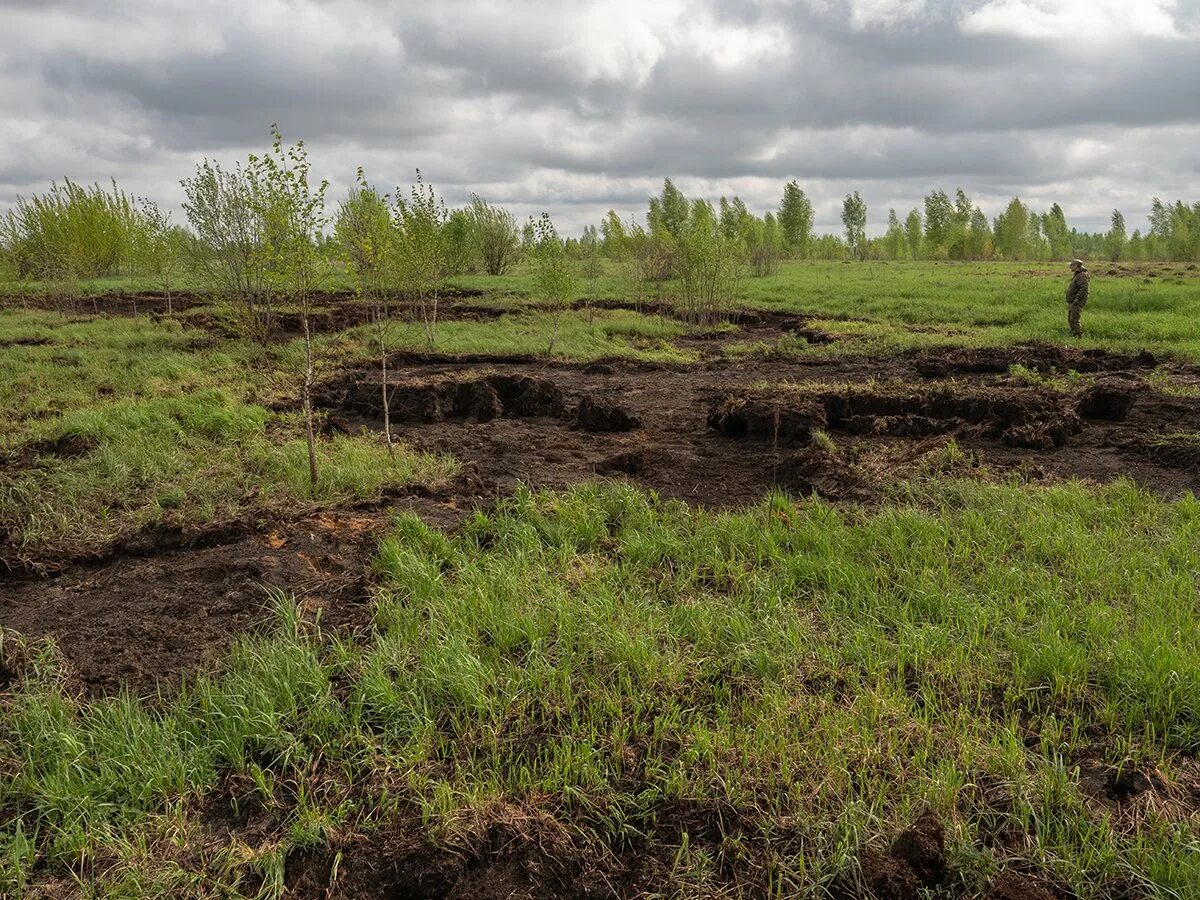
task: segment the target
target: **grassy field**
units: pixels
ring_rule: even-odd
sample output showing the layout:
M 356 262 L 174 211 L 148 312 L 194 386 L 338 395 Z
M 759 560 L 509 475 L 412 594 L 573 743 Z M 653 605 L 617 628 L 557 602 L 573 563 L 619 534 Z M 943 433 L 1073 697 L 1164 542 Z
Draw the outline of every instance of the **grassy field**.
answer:
M 993 897 L 1001 873 L 1019 873 L 1032 897 L 1096 899 L 1200 897 L 1200 508 L 1194 495 L 1158 497 L 1124 480 L 1104 486 L 938 477 L 936 471 L 894 483 L 866 507 L 772 494 L 733 512 L 697 509 L 603 480 L 560 492 L 516 491 L 449 532 L 400 514 L 379 538 L 357 628 L 329 628 L 286 592 L 271 597 L 271 628 L 241 637 L 223 666 L 158 697 L 83 697 L 58 646 L 0 629 L 0 896 L 304 897 L 303 873 L 340 895 L 508 896 L 449 890 L 482 866 L 519 858 L 526 896 L 822 897 Z M 446 487 L 460 472 L 455 458 L 403 448 L 394 461 L 377 433 L 322 436 L 319 489 L 309 488 L 296 398 L 300 345 L 289 336 L 265 347 L 205 327 L 221 309 L 197 306 L 174 317 L 86 316 L 19 307 L 0 310 L 0 527 L 7 561 L 29 566 L 99 552 L 153 524 L 180 527 L 289 516 L 418 487 Z M 1036 340 L 1200 362 L 1200 277 L 1184 268 L 1095 277 L 1082 340 L 1068 339 L 1059 268 L 1009 265 L 788 263 L 776 277 L 746 280 L 744 305 L 802 313 L 843 340 L 828 346 L 789 345 L 795 354 L 882 357 L 923 346 L 994 346 Z M 695 330 L 672 318 L 621 310 L 563 312 L 555 359 L 717 365 L 685 341 Z M 530 277 L 458 279 L 513 311 L 497 319 L 444 321 L 436 351 L 549 357 L 550 313 L 529 308 Z M 946 836 L 939 872 L 882 878 L 912 824 L 933 816 Z M 371 326 L 320 334 L 322 378 L 374 363 Z M 393 349 L 428 350 L 419 324 L 395 324 Z M 731 338 L 726 359 L 779 350 Z M 614 269 L 600 282 L 599 295 L 621 300 L 624 286 Z M 1020 370 L 1015 376 L 1053 387 L 1055 379 Z M 1146 373 L 1162 387 L 1176 375 Z

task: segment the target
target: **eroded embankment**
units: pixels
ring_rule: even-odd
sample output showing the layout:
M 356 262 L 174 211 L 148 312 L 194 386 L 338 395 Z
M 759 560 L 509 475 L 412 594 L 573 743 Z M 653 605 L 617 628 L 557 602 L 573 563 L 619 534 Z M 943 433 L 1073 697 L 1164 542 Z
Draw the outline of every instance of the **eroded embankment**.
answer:
M 832 360 L 716 359 L 697 367 L 616 360 L 582 364 L 493 356 L 466 359 L 425 354 L 396 354 L 385 392 L 394 436 L 417 449 L 449 453 L 463 463 L 463 476 L 438 498 L 423 501 L 422 514 L 456 516 L 513 490 L 518 483 L 557 489 L 599 476 L 625 478 L 662 496 L 718 508 L 756 503 L 773 487 L 839 501 L 878 502 L 897 479 L 952 475 L 987 478 L 1015 476 L 1032 481 L 1079 477 L 1101 482 L 1124 477 L 1169 497 L 1200 487 L 1200 398 L 1164 396 L 1146 382 L 1148 359 L 1034 346 L 998 351 L 945 351 L 879 360 L 859 357 Z M 146 691 L 161 677 L 171 682 L 218 657 L 231 637 L 263 620 L 264 585 L 332 599 L 332 609 L 362 601 L 366 564 L 388 517 L 383 510 L 353 528 L 353 540 L 306 520 L 230 531 L 229 540 L 189 543 L 186 536 L 171 536 L 86 564 L 60 563 L 57 578 L 12 580 L 0 587 L 0 624 L 32 635 L 54 635 L 90 690 L 104 694 L 123 682 Z M 384 391 L 376 370 L 366 367 L 342 373 L 320 387 L 317 398 L 331 429 L 382 431 Z M 992 373 L 1017 363 L 1052 376 L 1086 360 L 1096 366 L 1065 389 Z M 929 377 L 931 364 L 977 367 L 952 378 Z M 63 454 L 92 453 L 96 448 L 69 445 L 41 449 Z

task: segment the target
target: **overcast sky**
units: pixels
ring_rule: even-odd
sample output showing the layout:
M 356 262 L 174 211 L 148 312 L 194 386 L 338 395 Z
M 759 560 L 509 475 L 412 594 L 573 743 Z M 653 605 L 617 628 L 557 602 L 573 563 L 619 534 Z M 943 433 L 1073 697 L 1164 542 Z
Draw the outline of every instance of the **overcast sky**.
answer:
M 564 232 L 573 233 L 611 208 L 644 216 L 645 200 L 669 174 L 689 196 L 740 195 L 757 213 L 777 206 L 784 182 L 795 177 L 814 200 L 819 228 L 837 229 L 842 195 L 861 190 L 876 232 L 893 206 L 902 216 L 932 188 L 965 188 L 991 219 L 1015 193 L 1041 210 L 1058 200 L 1074 226 L 1103 229 L 1113 206 L 1143 230 L 1151 195 L 1200 201 L 1200 0 L 615 0 L 536 2 L 317 0 L 0 0 L 0 207 L 63 176 L 86 181 L 115 177 L 124 188 L 178 208 L 181 179 L 205 156 L 231 163 L 268 146 L 270 123 L 277 120 L 287 140 L 303 138 L 334 199 L 342 197 L 359 164 L 381 186 L 407 185 L 416 166 L 455 205 L 474 191 L 524 217 L 547 209 Z

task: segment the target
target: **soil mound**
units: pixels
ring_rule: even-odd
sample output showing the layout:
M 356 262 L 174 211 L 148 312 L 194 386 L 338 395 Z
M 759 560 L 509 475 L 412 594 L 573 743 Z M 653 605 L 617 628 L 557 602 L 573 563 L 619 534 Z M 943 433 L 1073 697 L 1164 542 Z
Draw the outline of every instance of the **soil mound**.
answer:
M 551 381 L 537 376 L 492 374 L 491 376 L 402 381 L 388 386 L 388 408 L 391 420 L 396 423 L 433 422 L 456 419 L 484 422 L 501 417 L 563 417 L 565 405 L 564 393 Z M 378 383 L 361 381 L 352 386 L 344 400 L 345 406 L 373 416 L 382 416 L 382 392 Z
M 1139 387 L 1138 383 L 1118 378 L 1105 378 L 1088 387 L 1080 399 L 1079 412 L 1082 417 L 1089 419 L 1100 419 L 1112 421 L 1124 421 L 1127 417 Z
M 1120 443 L 1121 449 L 1133 454 L 1150 460 L 1157 465 L 1166 468 L 1190 471 L 1200 470 L 1200 440 L 1178 437 L 1143 435 L 1135 435 Z
M 1054 894 L 1031 878 L 1011 870 L 1007 870 L 999 875 L 985 896 L 985 900 L 1055 900 Z
M 1083 428 L 1078 414 L 1064 396 L 1041 388 L 950 384 L 923 389 L 902 384 L 891 386 L 850 386 L 759 392 L 729 397 L 710 410 L 709 427 L 731 436 L 768 437 L 775 441 L 808 441 L 816 429 L 838 430 L 853 434 L 876 434 L 909 437 L 965 432 L 975 436 L 997 439 L 1014 446 L 1042 449 L 1060 445 Z
M 833 887 L 833 896 L 842 900 L 858 900 L 868 898 L 876 900 L 913 900 L 920 895 L 922 888 L 935 888 L 944 881 L 948 872 L 944 830 L 938 818 L 932 813 L 927 812 L 912 826 L 900 833 L 887 853 L 871 849 L 864 850 L 860 856 L 861 879 L 856 882 L 848 878 L 839 880 Z
M 850 500 L 865 499 L 869 494 L 861 474 L 836 454 L 814 444 L 786 457 L 779 465 L 776 477 L 777 483 L 795 493 L 804 495 L 815 494 L 829 500 Z
M 1149 351 L 1142 351 L 1135 355 L 1114 354 L 1100 349 L 1084 350 L 1047 344 L 1035 343 L 1010 347 L 973 349 L 939 350 L 922 355 L 913 362 L 918 374 L 928 378 L 939 378 L 962 374 L 1006 374 L 1014 364 L 1045 374 L 1057 371 L 1063 372 L 1071 370 L 1086 373 L 1154 368 L 1159 362 Z
M 641 420 L 618 406 L 597 401 L 590 397 L 585 397 L 580 403 L 575 414 L 576 426 L 588 432 L 625 432 L 635 430 L 641 427 Z

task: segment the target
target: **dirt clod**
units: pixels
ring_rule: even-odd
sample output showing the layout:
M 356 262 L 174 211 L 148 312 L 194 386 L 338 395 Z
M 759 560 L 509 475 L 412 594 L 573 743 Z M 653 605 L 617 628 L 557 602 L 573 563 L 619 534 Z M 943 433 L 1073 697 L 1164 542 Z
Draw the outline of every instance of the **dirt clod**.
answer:
M 1006 870 L 999 875 L 992 884 L 988 892 L 985 896 L 985 900 L 1055 900 L 1054 895 L 1046 888 L 1030 877 L 1012 870 Z
M 919 374 L 927 378 L 942 378 L 954 375 L 973 374 L 1005 374 L 1015 365 L 1044 374 L 1072 371 L 1083 373 L 1151 368 L 1158 364 L 1153 354 L 1144 350 L 1135 355 L 1118 354 L 1099 349 L 1080 349 L 1049 344 L 1032 343 L 1008 347 L 942 350 L 930 351 L 915 359 L 914 366 Z
M 562 391 L 551 381 L 536 376 L 491 374 L 481 377 L 422 379 L 395 382 L 388 385 L 388 410 L 393 423 L 436 422 L 451 419 L 485 422 L 502 416 L 519 417 L 562 416 L 565 403 Z M 382 415 L 382 394 L 379 383 L 364 379 L 353 384 L 343 400 L 350 408 L 373 415 Z
M 1113 379 L 1104 379 L 1092 385 L 1084 392 L 1079 405 L 1080 416 L 1090 419 L 1102 419 L 1112 421 L 1124 421 L 1127 417 L 1134 401 L 1138 386 L 1125 380 Z
M 625 432 L 635 430 L 641 427 L 641 420 L 618 406 L 597 401 L 590 397 L 585 397 L 578 406 L 575 415 L 575 422 L 578 427 L 588 432 Z
M 758 391 L 728 398 L 712 409 L 708 425 L 730 436 L 768 437 L 775 441 L 787 440 L 806 441 L 818 427 L 850 433 L 918 437 L 967 431 L 1015 446 L 1042 449 L 1060 445 L 1082 429 L 1079 417 L 1064 397 L 1052 391 L 1026 387 L 990 387 L 944 384 L 921 390 L 906 385 L 823 387 L 801 390 Z
M 784 441 L 806 442 L 811 439 L 814 430 L 825 427 L 827 420 L 826 407 L 819 397 L 782 397 L 769 394 L 753 394 L 728 397 L 712 409 L 708 417 L 708 427 L 734 437 L 768 438 L 775 442 Z
M 928 888 L 943 882 L 947 872 L 944 829 L 939 819 L 930 811 L 921 816 L 915 824 L 901 833 L 896 839 L 891 850 L 892 856 L 907 862 L 918 880 Z

